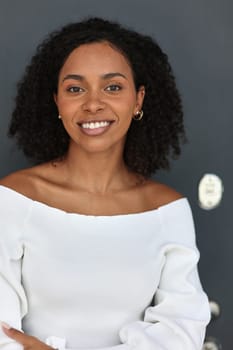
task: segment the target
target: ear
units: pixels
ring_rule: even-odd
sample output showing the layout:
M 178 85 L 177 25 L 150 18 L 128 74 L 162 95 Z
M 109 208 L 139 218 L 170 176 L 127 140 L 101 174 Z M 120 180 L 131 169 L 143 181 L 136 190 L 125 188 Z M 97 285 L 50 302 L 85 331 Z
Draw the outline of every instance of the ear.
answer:
M 144 86 L 140 86 L 137 92 L 136 99 L 136 104 L 134 112 L 135 115 L 137 113 L 135 112 L 142 110 L 143 103 L 145 94 L 145 88 Z

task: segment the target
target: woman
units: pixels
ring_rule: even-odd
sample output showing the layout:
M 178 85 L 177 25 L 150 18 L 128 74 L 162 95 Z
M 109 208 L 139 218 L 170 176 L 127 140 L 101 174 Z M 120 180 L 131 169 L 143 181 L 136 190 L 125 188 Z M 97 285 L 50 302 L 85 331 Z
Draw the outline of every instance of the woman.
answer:
M 180 155 L 180 142 L 185 140 L 180 99 L 167 57 L 151 38 L 121 27 L 117 24 L 96 17 L 82 22 L 68 25 L 48 37 L 39 47 L 18 87 L 18 94 L 9 133 L 15 137 L 26 155 L 37 164 L 33 167 L 15 172 L 0 181 L 1 239 L 0 319 L 4 322 L 0 339 L 0 349 L 21 349 L 46 350 L 52 347 L 62 349 L 129 349 L 141 350 L 160 349 L 193 350 L 201 349 L 209 316 L 208 300 L 200 284 L 197 268 L 199 253 L 197 249 L 191 211 L 187 199 L 173 189 L 149 178 L 157 169 L 168 168 L 170 152 L 174 157 Z

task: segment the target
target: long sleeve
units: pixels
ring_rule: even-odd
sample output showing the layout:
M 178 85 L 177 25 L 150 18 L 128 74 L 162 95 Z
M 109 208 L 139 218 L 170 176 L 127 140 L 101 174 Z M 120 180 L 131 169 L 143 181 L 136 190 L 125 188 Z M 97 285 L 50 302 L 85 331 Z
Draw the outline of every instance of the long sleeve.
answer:
M 27 212 L 24 201 L 20 202 L 18 206 L 12 206 L 12 200 L 8 201 L 9 198 L 2 196 L 0 202 L 0 320 L 6 322 L 17 329 L 21 329 L 21 321 L 27 311 L 27 300 L 25 292 L 21 282 L 21 268 L 23 253 L 22 231 L 25 217 Z M 6 336 L 0 327 L 0 350 L 21 350 L 22 346 Z
M 172 349 L 181 350 L 201 350 L 205 334 L 205 329 L 210 319 L 210 313 L 208 300 L 206 295 L 202 289 L 198 274 L 197 265 L 199 258 L 199 252 L 196 246 L 193 220 L 191 211 L 189 205 L 181 208 L 177 207 L 172 211 L 161 209 L 161 217 L 164 237 L 170 237 L 170 241 L 165 242 L 164 247 L 165 264 L 161 274 L 160 282 L 154 298 L 154 305 L 147 308 L 145 312 L 144 321 L 134 323 L 123 328 L 120 333 L 121 339 L 129 344 L 135 344 L 135 349 L 142 350 L 148 350 L 152 349 L 161 350 L 168 350 Z
M 195 265 L 198 259 L 198 253 L 189 248 L 176 245 L 171 245 L 166 254 L 166 263 L 162 273 L 160 284 L 155 296 L 155 306 L 151 306 L 146 309 L 143 323 L 140 321 L 122 328 L 120 333 L 122 341 L 127 342 L 133 346 L 135 343 L 135 349 L 145 350 L 149 349 L 165 350 L 176 349 L 183 350 L 187 349 L 192 350 L 201 350 L 205 333 L 205 328 L 209 320 L 209 315 L 208 302 L 205 294 L 202 292 L 195 269 Z

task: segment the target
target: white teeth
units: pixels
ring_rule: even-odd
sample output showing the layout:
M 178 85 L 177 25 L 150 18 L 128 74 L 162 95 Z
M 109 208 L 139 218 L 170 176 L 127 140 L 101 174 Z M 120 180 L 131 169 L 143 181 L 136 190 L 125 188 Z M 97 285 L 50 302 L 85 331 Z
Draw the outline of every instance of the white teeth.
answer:
M 111 123 L 108 121 L 101 121 L 99 122 L 82 123 L 81 126 L 81 127 L 85 129 L 93 129 L 107 126 Z

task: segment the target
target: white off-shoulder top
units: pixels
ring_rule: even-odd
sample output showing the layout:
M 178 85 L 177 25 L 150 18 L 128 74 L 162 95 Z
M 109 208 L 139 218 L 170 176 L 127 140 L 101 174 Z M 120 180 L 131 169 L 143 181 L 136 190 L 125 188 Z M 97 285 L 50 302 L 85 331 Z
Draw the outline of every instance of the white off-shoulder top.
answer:
M 206 326 L 210 319 L 209 303 L 200 283 L 197 268 L 199 252 L 196 246 L 192 214 L 187 198 L 181 198 L 159 208 L 141 213 L 107 216 L 98 216 L 69 213 L 28 198 L 17 192 L 4 186 L 0 186 L 0 319 L 56 348 L 63 349 L 88 350 L 92 349 L 105 350 L 201 350 L 204 338 Z M 0 329 L 0 350 L 21 350 L 22 346 L 9 338 Z

